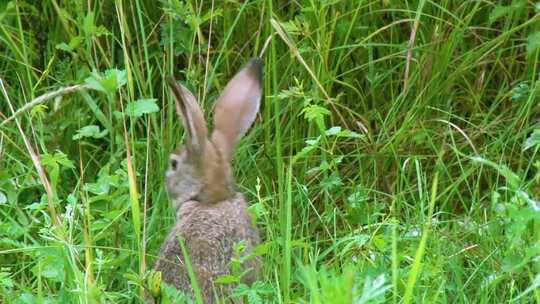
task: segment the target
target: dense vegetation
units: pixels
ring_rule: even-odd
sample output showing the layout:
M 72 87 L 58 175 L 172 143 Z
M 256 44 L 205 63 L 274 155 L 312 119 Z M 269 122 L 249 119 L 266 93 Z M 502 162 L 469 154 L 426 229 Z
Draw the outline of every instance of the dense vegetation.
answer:
M 173 74 L 194 91 L 208 113 L 224 84 L 250 58 L 264 53 L 264 98 L 257 122 L 238 147 L 234 163 L 238 188 L 247 195 L 264 243 L 257 251 L 264 259 L 264 277 L 252 286 L 238 285 L 232 297 L 248 303 L 504 303 L 540 303 L 540 68 L 540 1 L 369 0 L 225 1 L 136 0 L 132 1 L 15 0 L 0 2 L 0 303 L 139 303 L 149 268 L 174 218 L 162 181 L 170 152 L 184 136 L 164 79 Z M 169 289 L 162 290 L 170 301 L 182 303 L 182 296 Z M 237 272 L 222 281 L 237 281 Z M 57 95 L 34 99 L 58 89 Z

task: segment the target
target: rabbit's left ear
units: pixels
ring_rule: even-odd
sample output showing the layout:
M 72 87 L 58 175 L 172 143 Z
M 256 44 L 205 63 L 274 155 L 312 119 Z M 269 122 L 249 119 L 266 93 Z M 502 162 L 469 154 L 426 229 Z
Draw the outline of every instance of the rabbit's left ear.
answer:
M 190 155 L 198 156 L 202 156 L 205 148 L 207 136 L 207 126 L 201 109 L 192 93 L 186 88 L 180 84 L 178 84 L 174 78 L 170 76 L 167 81 L 175 100 L 175 106 L 178 114 L 181 118 L 186 132 L 187 132 L 185 147 Z
M 232 157 L 234 146 L 238 139 L 244 135 L 250 127 L 255 119 L 260 105 L 260 101 L 262 94 L 262 61 L 259 59 L 251 59 L 246 66 L 239 71 L 229 82 L 222 93 L 217 102 L 214 111 L 214 131 L 211 137 L 227 159 Z

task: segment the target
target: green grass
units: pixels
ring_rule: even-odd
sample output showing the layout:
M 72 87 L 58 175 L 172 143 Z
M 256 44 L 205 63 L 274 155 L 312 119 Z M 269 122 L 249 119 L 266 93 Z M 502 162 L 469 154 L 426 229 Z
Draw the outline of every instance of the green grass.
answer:
M 183 132 L 164 80 L 172 73 L 195 92 L 207 113 L 230 77 L 250 58 L 264 52 L 264 99 L 256 124 L 238 146 L 234 164 L 237 187 L 248 196 L 264 245 L 260 250 L 264 262 L 263 277 L 252 286 L 239 285 L 234 294 L 250 303 L 540 303 L 540 1 L 356 0 L 314 1 L 190 1 L 168 0 L 102 1 L 0 1 L 0 198 L 0 303 L 140 303 L 149 270 L 174 218 L 162 183 L 169 152 L 182 140 Z M 60 89 L 58 96 L 27 105 L 35 98 Z M 164 289 L 164 298 L 183 298 L 172 290 Z

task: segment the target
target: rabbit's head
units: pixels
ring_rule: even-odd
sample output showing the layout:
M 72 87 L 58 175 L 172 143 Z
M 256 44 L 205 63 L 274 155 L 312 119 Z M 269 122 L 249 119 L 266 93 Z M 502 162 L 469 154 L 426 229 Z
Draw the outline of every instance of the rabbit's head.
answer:
M 166 173 L 166 182 L 168 193 L 173 203 L 177 206 L 189 200 L 194 200 L 204 203 L 214 203 L 230 198 L 233 194 L 233 184 L 230 163 L 233 155 L 235 142 L 246 133 L 256 117 L 259 108 L 262 91 L 262 62 L 258 59 L 253 59 L 236 74 L 227 85 L 216 103 L 214 110 L 214 129 L 209 138 L 206 122 L 203 113 L 194 96 L 190 91 L 171 78 L 167 80 L 175 100 L 176 109 L 182 121 L 186 135 L 185 144 L 170 155 L 169 167 Z

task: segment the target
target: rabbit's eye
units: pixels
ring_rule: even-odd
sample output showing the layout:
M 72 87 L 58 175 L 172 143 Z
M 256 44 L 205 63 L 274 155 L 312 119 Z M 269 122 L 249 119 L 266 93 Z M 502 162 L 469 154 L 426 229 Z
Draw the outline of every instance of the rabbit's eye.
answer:
M 176 159 L 171 159 L 170 164 L 172 169 L 176 171 L 178 163 Z

